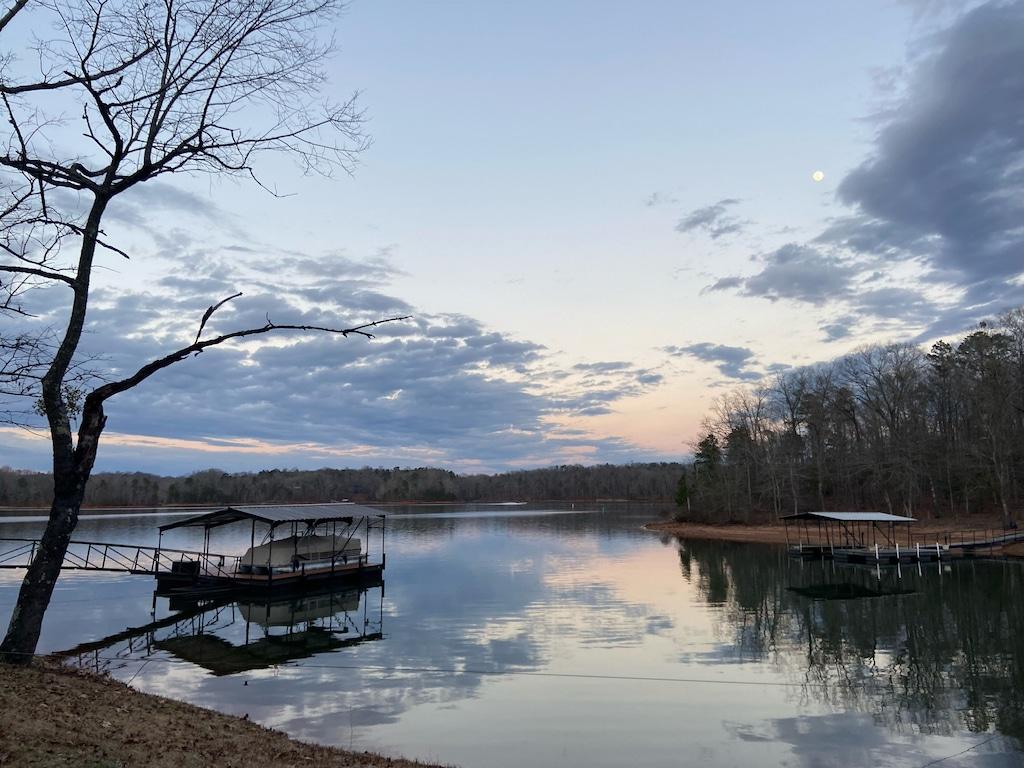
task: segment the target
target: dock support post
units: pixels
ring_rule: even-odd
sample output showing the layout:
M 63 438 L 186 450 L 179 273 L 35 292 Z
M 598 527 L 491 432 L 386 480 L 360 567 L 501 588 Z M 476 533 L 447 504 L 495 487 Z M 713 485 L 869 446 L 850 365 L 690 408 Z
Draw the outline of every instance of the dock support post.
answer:
M 275 525 L 272 522 L 270 528 L 267 564 L 268 586 L 269 588 L 272 584 L 272 549 Z
M 899 544 L 898 540 L 895 544 L 897 565 L 900 561 L 900 553 Z
M 879 546 L 877 542 L 877 540 L 874 545 L 875 554 L 876 560 L 878 563 L 880 559 L 879 554 Z
M 920 551 L 920 542 L 916 543 L 916 557 L 918 562 L 920 562 L 921 558 Z
M 936 554 L 937 560 L 941 560 L 941 551 L 940 546 L 938 542 L 936 542 Z

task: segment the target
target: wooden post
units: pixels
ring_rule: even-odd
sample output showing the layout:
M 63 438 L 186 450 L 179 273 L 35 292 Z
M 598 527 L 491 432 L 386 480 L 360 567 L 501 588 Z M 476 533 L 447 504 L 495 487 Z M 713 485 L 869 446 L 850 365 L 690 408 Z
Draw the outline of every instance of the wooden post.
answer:
M 268 588 L 272 583 L 272 548 L 275 525 L 271 522 L 270 526 L 268 546 L 267 568 L 268 574 Z

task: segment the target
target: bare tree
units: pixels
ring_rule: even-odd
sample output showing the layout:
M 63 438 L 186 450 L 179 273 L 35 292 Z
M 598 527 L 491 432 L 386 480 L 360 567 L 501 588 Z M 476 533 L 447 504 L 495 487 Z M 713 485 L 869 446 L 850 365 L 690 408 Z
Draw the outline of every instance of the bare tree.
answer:
M 223 342 L 282 331 L 371 336 L 372 327 L 400 318 L 389 318 L 346 328 L 272 323 L 203 337 L 211 316 L 235 295 L 211 305 L 199 322 L 195 340 L 142 366 L 132 375 L 70 389 L 87 314 L 93 270 L 101 252 L 118 259 L 129 256 L 106 238 L 102 222 L 111 202 L 138 185 L 170 173 L 235 174 L 258 181 L 253 164 L 259 154 L 278 151 L 297 159 L 303 170 L 327 174 L 336 169 L 350 170 L 366 141 L 354 99 L 326 105 L 319 101 L 324 80 L 322 65 L 333 43 L 320 32 L 337 7 L 337 0 L 35 0 L 17 0 L 0 14 L 0 31 L 7 35 L 15 21 L 29 20 L 35 30 L 56 30 L 35 45 L 34 79 L 18 77 L 19 62 L 9 55 L 0 59 L 0 109 L 9 128 L 0 145 L 4 215 L 0 233 L 0 311 L 9 317 L 32 314 L 21 300 L 36 287 L 60 286 L 72 294 L 64 323 L 52 334 L 12 334 L 1 339 L 0 389 L 8 395 L 30 398 L 47 421 L 53 454 L 53 500 L 44 536 L 23 582 L 0 653 L 7 662 L 26 663 L 35 651 L 43 618 L 83 500 L 106 421 L 105 402 L 165 368 Z

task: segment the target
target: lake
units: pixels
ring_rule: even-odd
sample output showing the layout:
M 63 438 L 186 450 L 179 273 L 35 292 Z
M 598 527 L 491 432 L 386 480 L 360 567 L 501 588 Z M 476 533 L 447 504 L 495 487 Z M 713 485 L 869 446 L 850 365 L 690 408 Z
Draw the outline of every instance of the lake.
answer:
M 942 766 L 1024 766 L 1024 566 L 1015 561 L 968 561 L 880 570 L 789 559 L 780 546 L 668 539 L 642 529 L 660 507 L 579 504 L 554 507 L 453 506 L 388 509 L 387 564 L 383 586 L 267 605 L 174 606 L 153 596 L 154 580 L 145 576 L 66 572 L 59 581 L 44 628 L 40 652 L 82 647 L 79 663 L 104 670 L 140 689 L 250 718 L 302 739 L 477 768 L 520 768 L 524 765 L 593 766 L 923 766 L 943 758 Z M 82 519 L 74 538 L 155 545 L 157 525 L 175 518 L 152 514 Z M 6 625 L 22 572 L 0 569 L 0 620 Z M 210 545 L 213 551 L 242 552 L 249 544 L 248 528 L 241 524 Z M 0 520 L 0 537 L 37 535 L 41 520 Z M 168 535 L 165 545 L 197 549 L 202 534 L 187 530 Z M 124 633 L 156 621 L 150 631 Z

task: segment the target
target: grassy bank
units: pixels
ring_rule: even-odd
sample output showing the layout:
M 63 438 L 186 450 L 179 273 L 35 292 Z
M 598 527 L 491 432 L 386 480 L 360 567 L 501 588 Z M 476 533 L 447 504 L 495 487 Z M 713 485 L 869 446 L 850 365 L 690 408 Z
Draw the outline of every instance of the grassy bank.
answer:
M 49 768 L 203 768 L 216 765 L 225 768 L 284 768 L 289 766 L 413 768 L 424 764 L 365 753 L 357 753 L 300 742 L 249 721 L 133 690 L 122 683 L 88 674 L 49 666 L 16 667 L 0 664 L 0 767 Z

